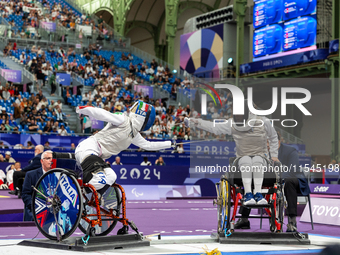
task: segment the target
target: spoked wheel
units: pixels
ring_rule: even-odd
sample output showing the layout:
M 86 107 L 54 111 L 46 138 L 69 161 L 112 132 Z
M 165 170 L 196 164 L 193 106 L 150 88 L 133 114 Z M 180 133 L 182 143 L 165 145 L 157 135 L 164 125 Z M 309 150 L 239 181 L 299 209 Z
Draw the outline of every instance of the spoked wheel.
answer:
M 121 203 L 121 199 L 119 190 L 115 187 L 109 187 L 103 195 L 100 202 L 100 206 L 102 221 L 102 226 L 96 225 L 94 233 L 95 236 L 104 236 L 110 233 L 116 225 L 118 221 L 110 220 L 113 217 L 107 216 L 112 209 L 114 215 L 119 217 L 120 213 Z M 99 217 L 95 216 L 88 216 L 91 214 L 97 215 L 97 211 L 95 207 L 84 204 L 85 208 L 84 210 L 83 217 L 80 222 L 79 228 L 82 232 L 86 234 L 89 226 L 88 222 L 84 220 L 84 216 L 90 220 L 95 220 Z M 91 201 L 92 196 L 92 192 L 87 194 L 83 194 L 85 200 Z
M 227 180 L 223 178 L 221 178 L 219 186 L 219 192 L 217 200 L 218 210 L 218 233 L 222 233 L 225 229 L 229 228 L 230 222 L 230 206 L 231 202 L 230 193 L 230 186 Z
M 77 228 L 81 218 L 83 206 L 82 207 L 81 192 L 78 182 L 75 177 L 63 169 L 54 169 L 45 173 L 38 181 L 32 195 L 32 201 L 34 208 L 33 212 L 33 217 L 36 225 L 42 234 L 46 237 L 52 240 L 58 240 L 60 241 L 70 236 Z

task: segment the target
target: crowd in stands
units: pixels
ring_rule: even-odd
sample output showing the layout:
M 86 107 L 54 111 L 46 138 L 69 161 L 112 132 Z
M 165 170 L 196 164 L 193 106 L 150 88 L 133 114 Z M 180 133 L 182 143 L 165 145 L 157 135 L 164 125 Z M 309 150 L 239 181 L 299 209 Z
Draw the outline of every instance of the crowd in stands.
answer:
M 39 46 L 33 46 L 29 49 L 17 49 L 16 43 L 8 45 L 4 52 L 17 58 L 36 78 L 44 86 L 47 82 L 51 87 L 51 95 L 54 95 L 56 88 L 56 72 L 66 72 L 73 77 L 77 76 L 85 79 L 85 86 L 92 86 L 94 90 L 83 94 L 73 95 L 71 87 L 65 87 L 62 94 L 65 103 L 75 107 L 82 105 L 90 105 L 102 108 L 112 112 L 120 111 L 129 113 L 129 108 L 134 101 L 139 99 L 155 105 L 157 112 L 157 119 L 154 125 L 145 135 L 149 138 L 168 138 L 189 139 L 193 137 L 214 136 L 208 133 L 187 129 L 182 125 L 179 116 L 189 116 L 194 117 L 199 114 L 188 106 L 182 107 L 167 106 L 165 102 L 158 99 L 152 99 L 141 93 L 133 92 L 134 85 L 149 84 L 156 86 L 167 92 L 175 100 L 179 89 L 185 90 L 193 89 L 198 86 L 195 81 L 186 78 L 182 80 L 176 77 L 169 68 L 155 61 L 148 62 L 127 52 L 110 51 L 101 49 L 100 43 L 89 45 L 81 54 L 77 53 L 74 48 L 65 49 L 61 47 L 57 48 L 53 44 L 47 49 L 43 49 Z M 66 135 L 71 132 L 67 126 L 67 117 L 62 112 L 62 107 L 54 102 L 50 102 L 41 95 L 29 95 L 21 93 L 8 96 L 9 85 L 6 84 L 0 92 L 3 96 L 0 102 L 1 109 L 13 115 L 2 119 L 0 131 L 23 132 L 51 132 Z M 39 26 L 39 21 L 54 21 L 59 20 L 62 25 L 74 31 L 76 24 L 87 25 L 99 30 L 106 35 L 110 35 L 101 16 L 97 23 L 89 16 L 81 13 L 62 1 L 58 0 L 40 0 L 41 4 L 47 9 L 49 14 L 41 16 L 39 10 L 27 9 L 37 7 L 25 1 L 19 2 L 15 5 L 10 5 L 8 14 L 18 13 L 27 24 Z M 231 98 L 230 94 L 224 96 L 222 109 L 217 109 L 211 104 L 208 108 L 208 118 L 223 118 L 230 117 L 230 108 Z M 117 69 L 126 69 L 124 75 L 119 75 Z
M 82 13 L 63 0 L 40 0 L 36 3 L 25 0 L 15 0 L 13 1 L 4 1 L 0 2 L 0 15 L 7 21 L 10 28 L 5 36 L 10 38 L 35 39 L 41 39 L 41 35 L 39 33 L 39 28 L 45 29 L 45 27 L 41 25 L 41 22 L 51 22 L 56 23 L 56 28 L 61 26 L 74 33 L 77 29 L 77 38 L 78 36 L 81 44 L 84 36 L 88 36 L 92 37 L 92 33 L 97 36 L 96 40 L 105 40 L 113 42 L 124 48 L 126 46 L 121 37 L 118 41 L 114 40 L 113 30 L 109 29 L 101 15 L 97 21 L 93 20 L 89 14 Z M 91 36 L 87 31 L 92 31 Z M 78 24 L 80 28 L 76 28 Z
M 180 105 L 177 110 L 172 106 L 165 107 L 165 104 L 156 99 L 151 99 L 141 93 L 133 92 L 133 86 L 141 84 L 152 84 L 165 90 L 175 98 L 177 86 L 183 89 L 191 89 L 197 86 L 194 81 L 187 78 L 181 80 L 173 76 L 168 67 L 164 67 L 155 61 L 148 63 L 144 60 L 130 54 L 122 52 L 103 51 L 96 45 L 92 45 L 81 54 L 76 54 L 72 47 L 66 51 L 61 47 L 55 50 L 52 44 L 48 50 L 43 50 L 39 47 L 28 50 L 17 49 L 10 51 L 12 55 L 20 59 L 44 86 L 48 80 L 52 87 L 51 95 L 55 90 L 55 76 L 57 72 L 63 71 L 72 75 L 78 75 L 86 79 L 87 84 L 92 86 L 93 90 L 81 95 L 73 95 L 71 87 L 64 87 L 63 96 L 65 102 L 75 107 L 82 105 L 90 105 L 102 108 L 112 112 L 121 111 L 128 113 L 130 107 L 135 100 L 141 100 L 155 105 L 159 121 L 151 129 L 148 138 L 168 138 L 189 139 L 193 137 L 214 136 L 203 132 L 191 132 L 183 127 L 177 117 L 191 114 L 188 106 L 184 108 Z M 21 119 L 20 124 L 28 131 L 55 132 L 58 128 L 60 122 L 65 123 L 65 116 L 59 108 L 51 111 L 47 100 L 40 96 L 37 101 L 30 97 L 33 106 L 39 106 L 37 110 L 31 110 L 43 116 L 34 118 L 24 110 L 26 119 Z M 222 96 L 223 106 L 220 110 L 210 104 L 208 108 L 208 118 L 225 118 L 230 117 L 231 94 Z M 119 75 L 115 69 L 126 66 L 125 75 Z M 68 131 L 61 130 L 62 126 L 59 131 L 62 135 Z M 54 124 L 58 127 L 54 131 Z M 24 99 L 26 103 L 28 98 Z
M 0 82 L 0 107 L 1 111 L 0 118 L 0 132 L 4 132 L 19 133 L 24 132 L 49 133 L 58 134 L 62 136 L 67 135 L 72 132 L 67 125 L 67 116 L 62 111 L 63 104 L 60 99 L 56 102 L 47 100 L 43 95 L 41 90 L 35 95 L 34 93 L 30 94 L 28 92 L 22 93 L 17 86 L 13 86 L 8 83 L 3 87 Z

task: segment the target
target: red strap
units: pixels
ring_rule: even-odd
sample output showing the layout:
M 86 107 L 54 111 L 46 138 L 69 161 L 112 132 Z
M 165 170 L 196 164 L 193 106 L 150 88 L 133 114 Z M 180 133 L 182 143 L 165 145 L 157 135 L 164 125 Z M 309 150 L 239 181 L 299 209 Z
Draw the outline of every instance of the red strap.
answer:
M 14 186 L 12 182 L 8 187 L 10 190 L 14 190 Z
M 4 183 L 1 179 L 0 181 L 0 185 L 4 184 Z
M 51 169 L 57 168 L 56 167 L 57 160 L 56 159 L 52 159 L 52 162 Z
M 95 108 L 92 106 L 79 106 L 79 109 L 83 109 L 89 107 Z

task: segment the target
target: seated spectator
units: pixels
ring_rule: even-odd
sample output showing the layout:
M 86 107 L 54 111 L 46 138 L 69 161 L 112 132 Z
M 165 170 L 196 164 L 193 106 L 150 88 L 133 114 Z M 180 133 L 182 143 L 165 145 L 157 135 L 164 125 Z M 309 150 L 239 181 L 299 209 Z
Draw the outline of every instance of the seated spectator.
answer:
M 7 184 L 8 188 L 12 191 L 14 191 L 13 176 L 15 171 L 21 171 L 21 163 L 19 162 L 15 162 L 15 164 L 11 165 L 11 170 L 8 171 L 6 176 Z M 1 181 L 0 179 L 0 183 L 1 185 Z
M 184 151 L 183 144 L 180 144 L 178 145 L 176 151 L 177 149 L 177 153 L 184 153 Z
M 142 163 L 139 165 L 146 166 L 151 166 L 152 165 L 150 161 L 149 162 L 147 157 L 142 158 L 144 159 Z
M 3 141 L 0 141 L 0 148 L 3 149 L 9 148 L 7 144 L 6 146 Z
M 76 148 L 74 143 L 71 143 L 71 148 L 70 149 L 71 151 L 75 151 Z
M 37 53 L 37 50 L 35 45 L 33 45 L 31 49 L 31 53 Z
M 26 59 L 25 52 L 22 52 L 22 53 L 19 60 L 20 60 L 20 63 L 24 64 L 24 63 Z
M 58 134 L 61 136 L 67 136 L 68 134 L 66 129 L 65 128 L 64 124 L 61 124 L 60 129 L 57 130 Z
M 155 161 L 155 165 L 161 166 L 165 166 L 166 164 L 161 156 Z
M 30 132 L 37 132 L 39 130 L 39 126 L 37 125 L 35 120 L 33 119 L 30 120 L 32 121 L 28 124 L 28 128 Z
M 5 127 L 7 131 L 18 131 L 18 127 L 14 123 L 10 123 L 10 121 L 8 118 L 5 122 Z
M 4 162 L 13 163 L 17 162 L 11 157 L 11 152 L 10 151 L 6 151 L 5 154 Z
M 115 161 L 111 164 L 114 165 L 124 165 L 120 162 L 120 158 L 118 155 L 115 159 Z
M 34 149 L 35 147 L 31 141 L 28 141 L 27 144 L 26 149 Z
M 7 84 L 6 87 L 4 91 L 2 92 L 2 96 L 3 100 L 7 100 L 10 99 L 11 96 L 9 91 L 8 90 Z
M 176 100 L 177 96 L 177 86 L 178 85 L 174 84 L 171 89 L 171 94 L 174 100 Z
M 48 133 L 52 132 L 53 127 L 52 126 L 50 121 L 47 121 L 45 126 L 43 130 L 44 133 Z
M 44 145 L 44 149 L 46 150 L 50 150 L 51 149 L 50 144 L 47 140 Z
M 40 177 L 45 173 L 51 169 L 53 156 L 52 151 L 44 151 L 46 152 L 42 153 L 40 163 L 41 161 L 41 167 L 27 173 L 24 181 L 22 193 L 22 199 L 25 205 L 24 216 L 24 221 L 32 221 L 33 219 L 31 208 L 32 208 L 32 196 L 33 190 L 32 186 L 35 186 Z

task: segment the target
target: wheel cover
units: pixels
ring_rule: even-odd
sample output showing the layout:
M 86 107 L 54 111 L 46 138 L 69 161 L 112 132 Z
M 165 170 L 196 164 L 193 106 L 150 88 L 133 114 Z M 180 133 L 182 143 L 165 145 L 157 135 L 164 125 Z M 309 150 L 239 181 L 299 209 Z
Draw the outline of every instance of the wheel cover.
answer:
M 37 189 L 49 199 L 46 198 L 38 192 L 36 194 L 34 206 L 35 206 L 35 220 L 42 232 L 52 237 L 57 237 L 57 228 L 62 237 L 72 230 L 73 233 L 79 222 L 80 201 L 76 185 L 71 178 L 71 177 L 60 172 L 52 172 L 45 176 L 41 181 L 37 187 Z M 60 177 L 60 183 L 58 183 Z

